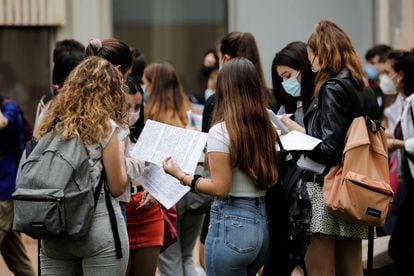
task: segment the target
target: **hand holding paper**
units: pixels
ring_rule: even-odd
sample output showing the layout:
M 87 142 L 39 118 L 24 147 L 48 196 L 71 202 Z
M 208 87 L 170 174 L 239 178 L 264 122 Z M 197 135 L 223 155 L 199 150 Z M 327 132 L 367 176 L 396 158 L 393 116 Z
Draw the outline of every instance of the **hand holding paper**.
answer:
M 190 190 L 190 187 L 181 185 L 178 180 L 171 176 L 165 173 L 162 167 L 154 164 L 152 164 L 145 168 L 143 175 L 139 177 L 139 181 L 144 188 L 167 209 L 171 208 L 175 204 Z
M 303 133 L 305 133 L 305 129 L 295 121 L 290 118 L 290 117 L 286 115 L 282 115 L 280 119 L 284 124 L 290 131 L 293 130 L 299 131 Z
M 136 159 L 150 162 L 162 166 L 162 160 L 168 156 L 172 156 L 186 173 L 190 173 L 194 172 L 207 140 L 208 135 L 198 131 L 180 128 L 157 122 L 150 120 L 148 120 L 131 154 Z
M 175 127 L 154 121 L 148 120 L 131 154 L 134 158 L 152 163 L 150 166 L 146 166 L 143 175 L 139 177 L 139 181 L 149 193 L 161 203 L 164 207 L 168 209 L 184 196 L 191 188 L 181 185 L 177 179 L 165 173 L 162 167 L 164 159 L 169 156 L 173 157 L 175 161 L 167 162 L 167 172 L 172 175 L 179 176 L 184 173 L 194 173 L 196 167 L 206 143 L 208 134 L 197 131 Z
M 164 171 L 168 174 L 178 179 L 182 179 L 186 175 L 182 170 L 176 161 L 176 160 L 171 157 L 167 157 L 162 161 Z

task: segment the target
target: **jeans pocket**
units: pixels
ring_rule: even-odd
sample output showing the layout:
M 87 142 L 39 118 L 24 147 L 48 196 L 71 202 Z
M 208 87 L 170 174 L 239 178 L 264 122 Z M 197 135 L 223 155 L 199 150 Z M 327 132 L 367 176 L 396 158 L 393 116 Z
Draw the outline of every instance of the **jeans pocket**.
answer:
M 239 253 L 247 253 L 252 251 L 257 250 L 258 246 L 259 236 L 259 221 L 256 219 L 248 218 L 237 216 L 226 215 L 224 218 L 224 225 L 225 229 L 224 240 L 226 246 L 235 251 Z

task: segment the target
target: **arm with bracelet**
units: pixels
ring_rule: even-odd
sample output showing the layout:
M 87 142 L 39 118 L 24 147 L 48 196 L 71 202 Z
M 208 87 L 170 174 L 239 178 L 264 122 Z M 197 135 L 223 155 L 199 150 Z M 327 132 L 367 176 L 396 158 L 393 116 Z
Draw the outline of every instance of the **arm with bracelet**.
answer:
M 166 173 L 167 173 L 179 180 L 181 184 L 191 187 L 191 192 L 199 192 L 216 196 L 223 197 L 227 196 L 231 189 L 232 171 L 230 159 L 230 154 L 219 152 L 211 152 L 208 154 L 208 158 L 210 165 L 211 179 L 203 178 L 199 175 L 191 175 L 187 174 L 181 169 L 176 160 L 171 157 L 168 157 L 163 160 L 163 167 Z

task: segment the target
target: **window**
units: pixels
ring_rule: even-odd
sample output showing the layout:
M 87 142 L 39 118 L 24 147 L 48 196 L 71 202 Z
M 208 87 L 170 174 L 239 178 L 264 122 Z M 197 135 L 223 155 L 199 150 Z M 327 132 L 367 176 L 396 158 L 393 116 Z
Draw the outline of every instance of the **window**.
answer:
M 0 27 L 0 94 L 14 99 L 18 102 L 29 119 L 34 122 L 37 103 L 42 95 L 48 91 L 50 80 L 50 44 L 52 32 L 52 28 L 32 27 Z
M 204 91 L 197 91 L 197 73 L 202 63 L 202 56 L 206 50 L 217 47 L 217 43 L 227 32 L 227 0 L 177 0 L 173 1 L 153 0 L 125 0 L 123 1 L 113 1 L 114 33 L 114 37 L 123 40 L 131 47 L 137 48 L 145 54 L 148 64 L 154 61 L 163 60 L 170 62 L 174 65 L 187 94 L 202 98 Z

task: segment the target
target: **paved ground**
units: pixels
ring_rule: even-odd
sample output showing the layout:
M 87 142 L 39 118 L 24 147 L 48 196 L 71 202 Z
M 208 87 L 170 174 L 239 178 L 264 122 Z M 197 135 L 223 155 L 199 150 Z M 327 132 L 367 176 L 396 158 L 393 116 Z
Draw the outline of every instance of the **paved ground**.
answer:
M 388 242 L 389 237 L 380 237 L 375 240 L 374 251 L 375 256 L 374 259 L 374 266 L 375 270 L 370 273 L 365 272 L 364 275 L 369 276 L 392 276 L 397 275 L 393 267 L 391 260 L 386 252 L 387 248 Z M 28 251 L 29 256 L 32 261 L 35 271 L 37 271 L 37 241 L 30 238 L 26 236 L 21 236 Z M 194 262 L 197 268 L 198 274 L 197 276 L 201 276 L 206 275 L 202 269 L 199 265 L 198 258 L 198 243 L 195 248 L 193 253 L 194 257 Z M 0 275 L 3 276 L 14 276 L 8 269 L 0 254 Z M 366 262 L 366 251 L 367 245 L 365 241 L 363 244 L 363 257 L 364 265 Z
M 32 261 L 33 266 L 36 272 L 37 272 L 38 267 L 37 265 L 38 261 L 37 256 L 37 241 L 30 238 L 30 237 L 26 236 L 22 236 L 25 245 L 28 252 L 29 256 Z M 203 269 L 199 266 L 198 255 L 198 244 L 197 244 L 193 251 L 194 261 L 198 274 L 197 276 L 204 276 L 205 274 Z M 0 253 L 0 276 L 13 276 L 13 275 L 7 267 Z M 157 275 L 159 275 L 158 272 Z

